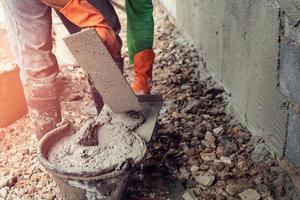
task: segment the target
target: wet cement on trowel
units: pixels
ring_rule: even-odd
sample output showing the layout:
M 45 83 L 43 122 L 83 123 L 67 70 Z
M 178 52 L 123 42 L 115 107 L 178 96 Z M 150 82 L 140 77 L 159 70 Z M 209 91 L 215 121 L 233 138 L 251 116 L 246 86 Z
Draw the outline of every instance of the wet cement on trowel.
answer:
M 50 149 L 48 156 L 48 160 L 59 167 L 68 171 L 78 172 L 83 171 L 88 171 L 103 170 L 115 166 L 122 165 L 127 159 L 131 158 L 135 160 L 142 157 L 144 152 L 144 147 L 142 142 L 134 132 L 144 121 L 144 119 L 140 113 L 113 114 L 109 108 L 105 106 L 96 120 L 100 126 L 97 130 L 99 144 L 96 146 L 80 146 L 78 143 L 83 134 L 84 127 L 89 125 L 86 124 L 76 133 L 66 137 L 61 140 Z

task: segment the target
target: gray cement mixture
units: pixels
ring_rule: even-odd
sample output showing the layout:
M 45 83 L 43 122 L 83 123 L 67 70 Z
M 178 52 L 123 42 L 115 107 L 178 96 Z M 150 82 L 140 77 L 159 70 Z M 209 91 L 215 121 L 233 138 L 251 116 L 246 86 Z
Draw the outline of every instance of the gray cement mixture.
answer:
M 142 141 L 134 132 L 144 121 L 140 114 L 134 113 L 118 114 L 114 114 L 105 106 L 101 113 L 96 120 L 100 126 L 97 128 L 98 144 L 97 146 L 83 146 L 78 143 L 83 134 L 82 130 L 90 124 L 87 123 L 76 133 L 62 139 L 51 148 L 48 154 L 48 160 L 59 167 L 74 172 L 87 171 L 104 170 L 113 166 L 120 166 L 128 159 L 136 160 L 142 157 L 145 149 L 145 147 Z

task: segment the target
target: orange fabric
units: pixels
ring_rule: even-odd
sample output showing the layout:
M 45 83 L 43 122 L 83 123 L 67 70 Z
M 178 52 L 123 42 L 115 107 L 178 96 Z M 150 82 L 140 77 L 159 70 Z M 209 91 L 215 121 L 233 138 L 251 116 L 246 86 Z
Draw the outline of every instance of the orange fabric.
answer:
M 70 0 L 61 10 L 60 8 L 60 12 L 73 23 L 78 26 L 82 28 L 92 27 L 95 28 L 100 37 L 108 49 L 113 58 L 116 58 L 120 52 L 121 46 L 116 37 L 115 33 L 111 27 L 107 23 L 104 16 L 91 4 L 86 0 Z
M 24 95 L 23 89 L 19 75 L 19 68 L 15 65 L 13 69 L 9 71 L 1 72 L 0 73 L 0 128 L 6 127 L 22 117 L 27 113 L 27 106 Z
M 131 86 L 133 90 L 136 94 L 150 94 L 150 92 L 152 85 L 152 72 L 154 61 L 155 55 L 153 51 L 154 50 L 148 49 L 137 53 L 134 57 L 134 78 L 133 82 Z

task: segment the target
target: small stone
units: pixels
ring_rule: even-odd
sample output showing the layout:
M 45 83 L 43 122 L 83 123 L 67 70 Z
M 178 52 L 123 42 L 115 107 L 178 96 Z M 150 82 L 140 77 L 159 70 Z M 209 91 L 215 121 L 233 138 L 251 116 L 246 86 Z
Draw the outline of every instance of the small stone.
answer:
M 220 159 L 223 163 L 231 165 L 232 163 L 232 162 L 231 158 L 223 156 L 221 156 Z
M 223 170 L 219 175 L 221 179 L 221 180 L 225 180 L 225 181 L 231 178 L 232 177 L 232 173 L 230 172 L 226 172 Z
M 239 148 L 237 144 L 234 142 L 227 142 L 225 145 L 225 152 L 224 152 L 227 157 L 232 155 L 233 153 L 237 152 Z
M 49 179 L 48 178 L 44 176 L 44 177 L 41 178 L 39 182 L 42 186 L 44 186 L 48 185 L 48 184 Z
M 193 188 L 192 190 L 194 194 L 198 197 L 200 196 L 202 191 L 201 190 L 200 188 Z
M 252 169 L 249 174 L 252 176 L 254 176 L 258 174 L 258 171 L 256 169 Z
M 252 189 L 248 189 L 241 193 L 239 195 L 242 200 L 260 200 L 261 198 L 261 196 L 257 191 Z
M 248 171 L 251 166 L 251 162 L 250 164 L 249 160 L 244 160 L 240 159 L 242 160 L 237 160 L 236 162 L 236 166 L 240 169 L 246 171 Z
M 202 115 L 201 116 L 205 119 L 209 119 L 210 117 L 210 115 L 204 114 Z
M 222 108 L 214 108 L 208 111 L 209 116 L 210 115 L 215 116 L 223 115 L 224 113 L 224 109 Z
M 196 181 L 200 184 L 204 186 L 209 187 L 214 183 L 216 177 L 212 172 L 208 172 L 206 173 L 205 173 L 201 175 L 195 177 Z
M 197 138 L 199 137 L 194 137 L 191 142 L 191 146 L 193 146 L 194 147 L 199 145 L 200 143 L 199 139 Z
M 263 177 L 261 176 L 257 176 L 257 178 L 256 176 L 254 180 L 255 184 L 257 184 L 258 185 L 262 183 L 263 181 Z
M 210 199 L 208 200 L 214 199 L 214 194 L 213 196 L 210 192 L 204 191 L 203 191 L 200 196 L 201 198 L 199 199 L 203 199 L 207 200 Z
M 197 183 L 194 177 L 189 178 L 186 182 L 186 187 L 189 188 L 193 188 L 197 186 Z
M 192 156 L 196 155 L 198 151 L 197 152 L 196 148 L 192 148 L 194 147 L 191 148 L 187 151 L 183 153 L 187 153 L 185 154 L 190 157 L 191 156 Z
M 68 97 L 68 100 L 71 101 L 79 101 L 83 99 L 83 95 L 82 94 L 72 93 L 74 94 L 70 94 Z
M 53 200 L 54 198 L 52 194 L 50 193 L 46 193 L 42 194 L 43 198 L 47 200 Z
M 140 199 L 138 195 L 134 194 L 130 194 L 130 198 L 128 199 L 132 200 L 136 200 Z
M 177 176 L 179 179 L 184 179 L 184 180 L 189 178 L 190 174 L 190 173 L 185 167 L 181 167 L 179 170 L 179 172 Z
M 216 160 L 216 156 L 215 153 L 203 153 L 201 156 L 202 160 L 207 161 L 212 161 Z
M 10 177 L 2 177 L 0 180 L 0 189 L 7 186 L 10 187 L 11 187 L 15 185 L 17 181 L 17 177 L 12 176 Z
M 5 178 L 1 178 L 0 181 L 0 189 L 7 186 L 8 182 L 9 179 L 4 177 Z
M 197 100 L 192 100 L 191 103 L 190 101 L 186 107 L 185 112 L 188 113 L 196 114 L 197 112 L 197 110 L 201 104 L 201 102 Z
M 218 135 L 223 131 L 223 127 L 221 126 L 219 127 L 218 127 L 214 129 L 213 128 L 213 132 L 217 135 Z
M 194 165 L 194 166 L 191 167 L 190 170 L 193 175 L 194 173 L 199 171 L 199 167 Z
M 221 88 L 213 87 L 209 88 L 205 93 L 206 95 L 209 94 L 213 94 L 211 95 L 216 96 L 224 92 L 225 91 Z
M 9 191 L 9 188 L 8 187 L 4 187 L 0 189 L 0 198 L 4 198 L 4 200 L 7 196 Z
M 207 140 L 207 145 L 205 145 L 205 146 L 214 148 L 215 150 L 216 146 L 215 143 L 216 139 L 211 132 L 207 132 L 205 136 L 205 140 L 206 142 Z M 203 143 L 204 141 L 204 140 L 202 141 Z
M 251 135 L 249 133 L 243 132 L 239 132 L 237 135 L 239 138 L 245 141 L 249 141 L 251 139 Z
M 182 196 L 183 199 L 186 200 L 197 200 L 197 198 L 193 192 L 193 191 L 188 190 L 186 191 L 185 192 Z
M 241 131 L 241 127 L 242 126 L 238 125 L 236 126 L 235 126 L 232 130 L 234 134 L 236 134 L 240 132 Z
M 216 194 L 216 200 L 226 200 L 226 197 L 220 194 Z
M 202 139 L 201 143 L 204 147 L 209 148 L 210 146 L 211 145 L 207 142 L 209 141 L 203 140 Z
M 238 138 L 237 141 L 238 144 L 244 144 L 245 143 L 244 139 L 240 138 Z
M 26 148 L 22 150 L 22 154 L 25 155 L 29 155 L 29 150 L 30 149 Z
M 215 183 L 216 188 L 217 186 L 217 191 L 216 192 L 224 195 L 225 192 L 222 190 L 225 189 L 226 185 L 226 181 L 220 180 L 219 181 Z
M 219 170 L 217 171 L 221 171 L 225 168 L 225 164 L 221 162 L 214 162 L 214 165 L 215 169 Z
M 271 172 L 276 174 L 277 175 L 284 173 L 283 169 L 280 167 L 278 167 L 274 166 L 276 167 L 271 167 L 270 170 Z
M 29 195 L 33 194 L 36 190 L 36 188 L 32 186 L 28 186 L 28 193 Z
M 203 153 L 213 153 L 213 149 L 209 148 L 205 148 L 203 151 Z M 204 139 L 203 141 L 205 141 Z
M 209 169 L 210 167 L 209 166 L 205 164 L 201 164 L 200 167 L 200 169 L 204 171 Z
M 284 197 L 285 194 L 285 190 L 283 185 L 278 185 L 277 187 L 276 185 L 275 192 L 276 196 L 280 197 Z
M 180 117 L 179 113 L 175 111 L 171 114 L 172 117 L 176 119 Z
M 88 104 L 88 105 L 81 106 L 81 109 L 83 113 L 87 115 L 96 116 L 98 113 L 96 106 L 92 104 Z
M 182 140 L 185 141 L 190 141 L 192 136 L 193 135 L 189 132 L 186 132 L 182 134 Z
M 195 165 L 199 165 L 199 161 L 195 158 L 192 157 L 188 159 L 188 164 L 191 166 Z
M 268 200 L 273 200 L 275 199 L 271 196 L 269 196 L 265 199 Z
M 220 145 L 219 145 L 216 150 L 217 155 L 220 156 L 224 156 L 225 154 L 225 147 Z
M 239 192 L 239 188 L 238 185 L 234 184 L 229 184 L 225 187 L 227 188 L 225 189 L 227 193 L 233 196 L 237 194 Z
M 206 140 L 209 142 L 214 142 L 216 139 L 211 132 L 206 132 L 205 139 Z

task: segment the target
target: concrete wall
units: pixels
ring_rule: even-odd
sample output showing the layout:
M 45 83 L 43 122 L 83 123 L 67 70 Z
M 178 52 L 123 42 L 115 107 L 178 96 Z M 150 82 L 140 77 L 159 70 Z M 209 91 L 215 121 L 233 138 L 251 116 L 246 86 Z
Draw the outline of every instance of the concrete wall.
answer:
M 287 135 L 285 153 L 286 157 L 296 166 L 300 167 L 300 25 L 300 1 L 294 0 L 279 0 L 279 4 L 282 9 L 282 28 L 281 41 L 280 64 L 280 82 L 281 90 L 287 97 L 290 104 L 289 120 L 287 124 Z
M 175 21 L 180 30 L 197 45 L 208 69 L 213 73 L 215 77 L 231 95 L 231 99 L 235 112 L 253 133 L 263 138 L 272 151 L 281 157 L 286 155 L 294 165 L 300 166 L 300 118 L 300 114 L 289 108 L 292 102 L 300 105 L 300 84 L 296 84 L 300 79 L 300 50 L 295 41 L 300 37 L 300 32 L 297 28 L 300 23 L 300 1 L 294 0 L 243 0 L 191 0 L 185 1 L 177 0 L 172 2 L 176 7 Z M 294 42 L 291 44 L 292 37 Z
M 177 12 L 176 8 L 177 8 L 176 4 L 176 0 L 160 0 L 160 1 L 164 6 L 168 12 L 170 16 L 174 19 L 175 19 L 176 15 L 176 10 Z

